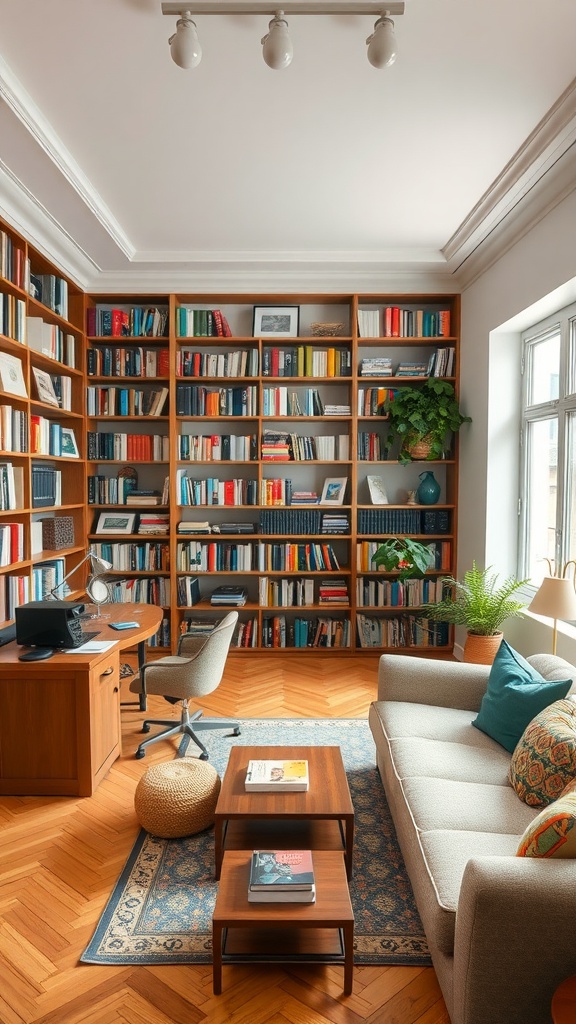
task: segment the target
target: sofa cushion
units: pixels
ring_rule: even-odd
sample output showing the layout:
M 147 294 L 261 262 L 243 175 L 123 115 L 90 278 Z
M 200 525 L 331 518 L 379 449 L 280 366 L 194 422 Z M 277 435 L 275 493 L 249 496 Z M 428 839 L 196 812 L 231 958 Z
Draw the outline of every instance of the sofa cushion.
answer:
M 463 782 L 475 782 L 500 786 L 507 786 L 510 763 L 510 756 L 503 748 L 486 737 L 486 745 L 467 745 L 444 740 L 435 740 L 422 737 L 401 737 L 390 740 L 390 750 L 395 770 L 400 779 L 416 776 L 440 778 Z
M 444 829 L 450 830 L 514 835 L 520 837 L 536 815 L 535 811 L 519 800 L 509 785 L 500 786 L 478 783 L 459 782 L 445 779 L 412 777 L 402 780 L 402 789 L 416 827 L 421 832 Z
M 489 675 L 487 690 L 482 700 L 479 714 L 472 724 L 495 740 L 512 754 L 526 727 L 535 716 L 551 703 L 566 696 L 572 684 L 572 679 L 550 681 L 546 679 L 503 639 Z
M 572 781 L 565 789 L 559 798 L 539 813 L 523 834 L 517 852 L 517 856 L 576 858 L 576 781 Z
M 520 799 L 534 808 L 546 805 L 557 799 L 569 783 L 576 779 L 576 703 L 571 698 L 555 702 L 534 717 L 525 730 L 516 747 L 510 763 L 509 780 Z

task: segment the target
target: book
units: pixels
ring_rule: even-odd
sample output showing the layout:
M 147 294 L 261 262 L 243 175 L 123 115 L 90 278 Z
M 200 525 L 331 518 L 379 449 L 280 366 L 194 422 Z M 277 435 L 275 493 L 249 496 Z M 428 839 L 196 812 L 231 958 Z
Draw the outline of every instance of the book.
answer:
M 307 760 L 265 760 L 255 759 L 248 762 L 247 772 L 245 782 L 245 790 L 252 792 L 296 792 L 307 791 L 309 787 L 308 764 Z
M 311 890 L 305 891 L 301 890 L 287 891 L 281 891 L 274 888 L 273 891 L 258 891 L 248 890 L 248 902 L 255 903 L 314 903 L 316 899 L 315 885 Z
M 50 374 L 36 367 L 32 367 L 32 370 L 35 382 L 38 400 L 47 404 L 58 407 L 59 403 Z
M 367 480 L 371 501 L 375 505 L 380 505 L 389 504 L 388 499 L 384 484 L 383 478 L 378 476 L 368 475 Z
M 253 851 L 251 859 L 249 881 L 249 890 L 254 891 L 263 891 L 270 892 L 272 888 L 277 892 L 311 892 L 314 887 L 314 873 L 312 855 L 311 850 L 285 850 L 283 851 Z
M 3 391 L 22 397 L 27 397 L 27 392 L 22 367 L 22 361 L 17 357 L 11 355 L 5 352 L 0 352 L 0 386 Z

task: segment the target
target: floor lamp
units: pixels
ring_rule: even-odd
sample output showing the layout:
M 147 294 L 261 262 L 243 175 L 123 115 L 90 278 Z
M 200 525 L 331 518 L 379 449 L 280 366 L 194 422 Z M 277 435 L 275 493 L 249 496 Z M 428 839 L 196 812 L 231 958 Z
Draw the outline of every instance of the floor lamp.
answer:
M 553 619 L 553 638 L 552 653 L 556 656 L 557 634 L 557 623 L 558 619 L 571 621 L 576 619 L 576 593 L 573 580 L 563 575 L 562 577 L 554 576 L 545 576 L 539 588 L 528 609 L 536 614 Z M 564 575 L 568 566 L 564 566 Z

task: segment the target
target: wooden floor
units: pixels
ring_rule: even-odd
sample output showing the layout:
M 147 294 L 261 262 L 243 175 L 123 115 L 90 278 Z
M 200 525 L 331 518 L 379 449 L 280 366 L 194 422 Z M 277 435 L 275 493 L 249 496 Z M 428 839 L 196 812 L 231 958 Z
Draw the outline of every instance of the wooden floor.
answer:
M 92 933 L 138 833 L 132 798 L 138 779 L 150 764 L 168 759 L 168 742 L 152 746 L 143 760 L 134 759 L 142 715 L 135 707 L 122 709 L 124 753 L 91 799 L 0 797 L 0 1024 L 262 1024 L 361 1024 L 450 1024 L 433 969 L 414 967 L 356 967 L 353 995 L 342 996 L 343 969 L 329 966 L 291 968 L 238 966 L 224 968 L 224 993 L 214 998 L 210 966 L 109 967 L 78 964 L 78 959 Z M 203 705 L 211 713 L 240 717 L 363 717 L 375 696 L 377 657 L 350 658 L 318 653 L 311 656 L 230 655 L 222 685 Z M 149 708 L 167 718 L 179 714 L 160 698 L 149 700 Z

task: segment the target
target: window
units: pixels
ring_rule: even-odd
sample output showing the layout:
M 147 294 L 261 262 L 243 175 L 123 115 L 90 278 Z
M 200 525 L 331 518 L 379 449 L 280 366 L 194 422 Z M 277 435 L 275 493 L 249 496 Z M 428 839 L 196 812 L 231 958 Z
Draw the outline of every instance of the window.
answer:
M 576 557 L 576 304 L 523 333 L 522 372 L 523 376 L 522 425 L 522 450 L 520 572 L 521 578 L 529 578 L 536 587 L 550 570 L 555 571 Z

